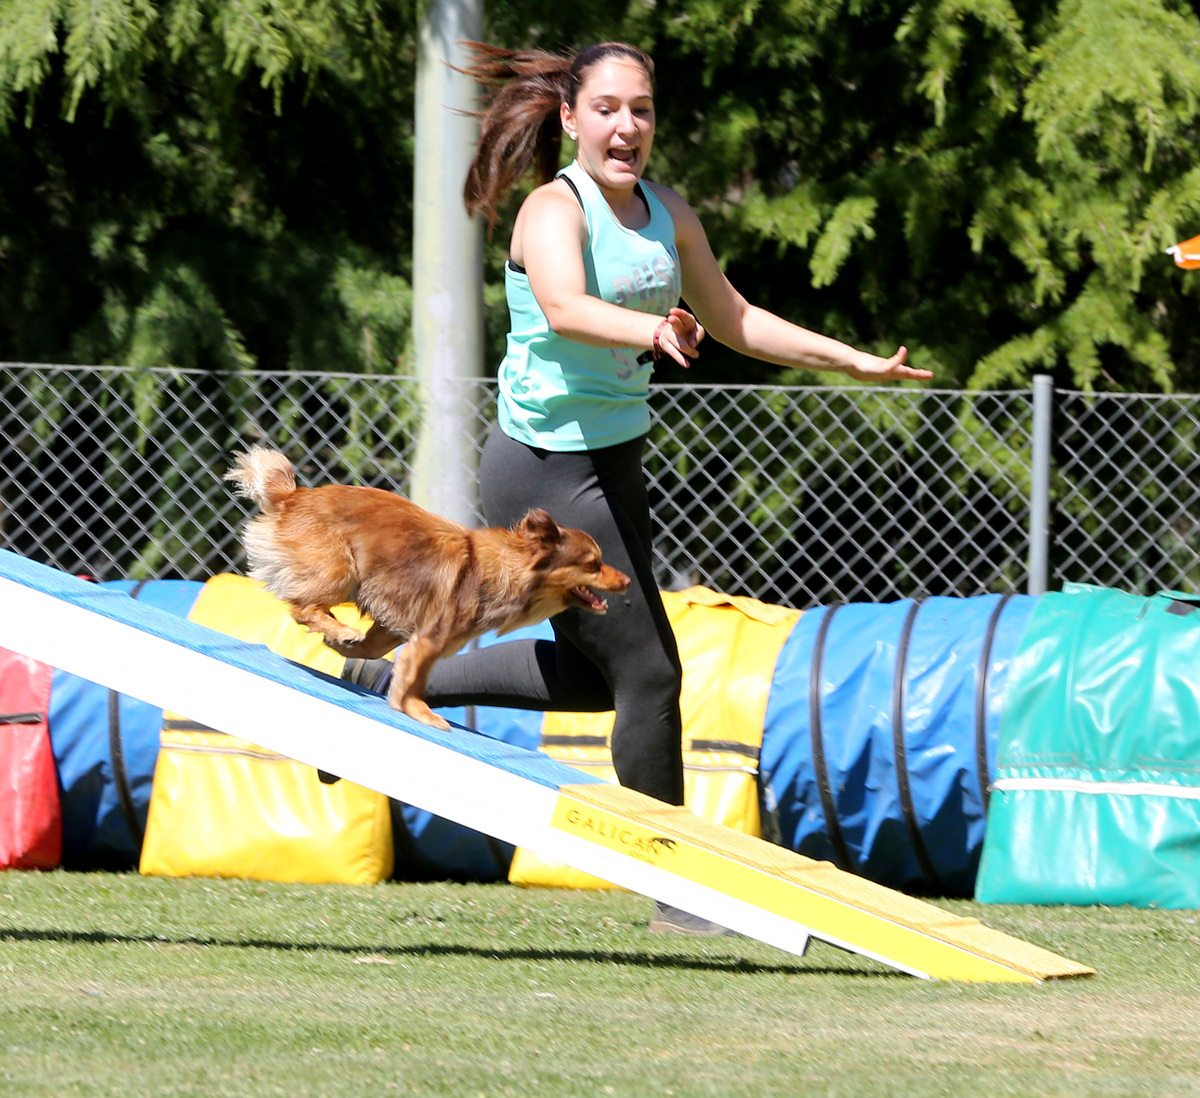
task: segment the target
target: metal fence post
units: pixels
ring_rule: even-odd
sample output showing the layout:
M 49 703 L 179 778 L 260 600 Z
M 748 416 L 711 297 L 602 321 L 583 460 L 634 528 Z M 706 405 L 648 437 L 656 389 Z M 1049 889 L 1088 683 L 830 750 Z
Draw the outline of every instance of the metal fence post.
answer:
M 1046 594 L 1048 583 L 1049 528 L 1050 524 L 1050 477 L 1052 410 L 1054 396 L 1052 376 L 1039 374 L 1033 377 L 1032 403 L 1031 478 L 1029 516 L 1028 595 Z
M 482 219 L 467 216 L 462 197 L 463 182 L 478 139 L 478 122 L 467 114 L 478 106 L 475 82 L 455 69 L 468 63 L 460 42 L 482 37 L 482 0 L 431 0 L 419 28 L 415 120 L 413 328 L 415 374 L 419 382 L 422 416 L 414 457 L 410 493 L 417 503 L 454 520 L 474 526 L 476 510 L 476 391 L 471 379 L 481 377 L 483 349 Z

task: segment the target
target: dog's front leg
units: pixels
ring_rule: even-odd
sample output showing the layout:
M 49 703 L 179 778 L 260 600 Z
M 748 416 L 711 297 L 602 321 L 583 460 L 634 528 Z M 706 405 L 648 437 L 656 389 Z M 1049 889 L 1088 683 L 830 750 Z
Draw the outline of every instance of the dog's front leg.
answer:
M 329 607 L 315 604 L 303 604 L 292 602 L 290 606 L 292 617 L 299 624 L 314 632 L 322 635 L 327 646 L 344 655 L 357 654 L 357 649 L 366 637 L 361 630 L 340 621 L 331 613 Z
M 360 634 L 359 639 L 340 644 L 333 644 L 326 640 L 328 645 L 340 654 L 350 658 L 373 659 L 381 658 L 405 641 L 407 635 L 394 632 L 375 622 L 364 634 Z
M 321 634 L 326 645 L 339 654 L 348 658 L 379 659 L 406 640 L 405 635 L 392 632 L 376 623 L 365 632 L 341 622 L 326 609 L 310 606 L 298 607 L 293 603 L 292 616 L 297 622 L 312 631 Z
M 446 720 L 434 713 L 425 700 L 428 675 L 433 665 L 446 649 L 419 635 L 413 637 L 397 651 L 394 662 L 394 671 L 388 698 L 389 705 L 421 723 L 444 730 L 449 730 L 451 726 Z

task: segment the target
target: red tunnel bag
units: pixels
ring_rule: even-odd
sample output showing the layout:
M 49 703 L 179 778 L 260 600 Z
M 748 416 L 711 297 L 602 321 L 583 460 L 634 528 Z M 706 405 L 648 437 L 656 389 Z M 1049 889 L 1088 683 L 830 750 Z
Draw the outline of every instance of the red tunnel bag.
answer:
M 56 772 L 47 723 L 53 667 L 0 647 L 0 868 L 52 868 L 60 865 L 62 846 L 62 822 Z

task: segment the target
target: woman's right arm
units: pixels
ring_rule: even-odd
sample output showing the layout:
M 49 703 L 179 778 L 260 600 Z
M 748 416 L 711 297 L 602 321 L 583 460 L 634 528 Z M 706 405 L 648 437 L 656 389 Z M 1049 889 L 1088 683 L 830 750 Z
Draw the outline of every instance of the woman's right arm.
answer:
M 583 250 L 586 244 L 586 220 L 579 203 L 565 183 L 556 181 L 535 189 L 523 204 L 514 226 L 510 252 L 513 261 L 526 269 L 532 291 L 552 330 L 561 337 L 596 347 L 651 349 L 663 317 L 621 307 L 587 294 Z M 693 345 L 674 334 L 660 343 L 663 351 L 685 367 L 696 352 Z
M 682 265 L 684 298 L 708 331 L 717 340 L 742 354 L 779 365 L 840 373 L 859 381 L 928 380 L 934 375 L 928 370 L 907 366 L 907 349 L 901 346 L 891 357 L 877 356 L 792 323 L 760 307 L 751 304 L 733 287 L 716 261 L 699 218 L 682 197 L 665 187 L 655 185 L 655 191 L 669 208 L 676 226 L 676 238 Z

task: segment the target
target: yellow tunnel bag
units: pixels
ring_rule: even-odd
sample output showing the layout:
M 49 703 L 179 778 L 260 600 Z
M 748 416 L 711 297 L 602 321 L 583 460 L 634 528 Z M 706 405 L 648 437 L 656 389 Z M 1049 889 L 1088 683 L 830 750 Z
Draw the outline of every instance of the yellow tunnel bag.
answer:
M 208 730 L 176 730 L 170 717 L 162 735 L 139 870 L 145 875 L 227 877 L 303 883 L 375 883 L 391 876 L 394 856 L 388 798 L 347 781 L 325 786 L 312 768 L 235 737 Z
M 394 856 L 390 806 L 387 796 L 347 781 L 324 785 L 314 768 L 168 712 L 161 737 L 139 870 L 146 875 L 235 877 L 305 883 L 374 883 L 391 876 Z M 316 636 L 294 622 L 256 581 L 225 574 L 207 581 L 188 618 L 248 642 L 263 644 L 289 659 L 337 676 L 344 661 Z M 337 614 L 353 619 L 354 607 L 338 607 Z

